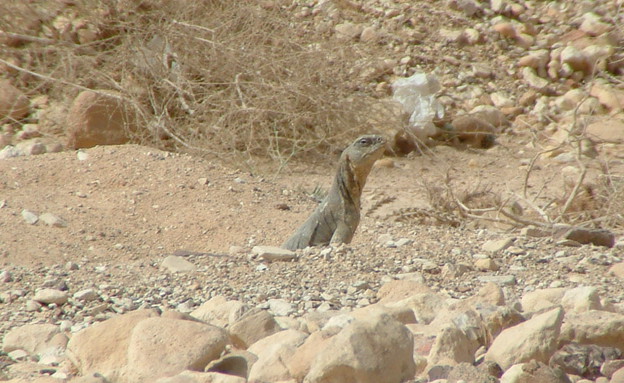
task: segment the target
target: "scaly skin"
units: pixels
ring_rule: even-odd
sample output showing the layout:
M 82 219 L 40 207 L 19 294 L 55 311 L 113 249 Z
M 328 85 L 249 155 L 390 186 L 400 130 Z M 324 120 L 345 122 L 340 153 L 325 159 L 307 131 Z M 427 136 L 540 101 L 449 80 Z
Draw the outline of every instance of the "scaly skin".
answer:
M 340 158 L 337 172 L 330 190 L 327 196 L 304 223 L 281 247 L 292 250 L 304 248 L 310 246 L 326 245 L 330 243 L 350 243 L 358 226 L 360 218 L 360 198 L 368 175 L 375 161 L 381 157 L 384 151 L 386 141 L 383 137 L 376 135 L 366 135 L 360 137 L 344 150 Z

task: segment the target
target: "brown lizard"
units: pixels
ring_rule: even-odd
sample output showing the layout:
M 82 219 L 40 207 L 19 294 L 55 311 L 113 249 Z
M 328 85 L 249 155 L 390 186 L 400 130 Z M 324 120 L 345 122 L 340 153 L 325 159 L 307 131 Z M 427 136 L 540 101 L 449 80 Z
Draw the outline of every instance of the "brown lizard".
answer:
M 281 247 L 292 250 L 304 248 L 308 246 L 326 245 L 330 243 L 350 243 L 352 239 L 360 220 L 360 198 L 368 175 L 375 161 L 381 157 L 384 151 L 386 141 L 383 137 L 376 135 L 365 135 L 360 137 L 344 150 L 341 154 L 335 178 L 327 196 L 304 223 Z

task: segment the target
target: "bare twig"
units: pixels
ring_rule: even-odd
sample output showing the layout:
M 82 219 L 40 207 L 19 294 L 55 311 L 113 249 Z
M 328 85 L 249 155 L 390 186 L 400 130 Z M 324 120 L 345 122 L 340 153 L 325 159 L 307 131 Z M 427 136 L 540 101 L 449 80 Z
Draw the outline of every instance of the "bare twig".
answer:
M 581 169 L 581 172 L 578 177 L 574 187 L 567 199 L 558 217 L 553 222 L 560 222 L 565 214 L 566 213 L 577 196 L 581 186 L 582 186 L 587 170 L 584 164 L 578 159 L 578 163 Z
M 79 45 L 66 41 L 39 37 L 35 36 L 21 34 L 4 31 L 0 30 L 0 36 L 4 35 L 11 38 L 14 38 L 29 42 L 36 43 L 46 44 L 48 45 L 52 44 L 57 45 L 62 45 L 72 47 L 78 47 Z
M 177 20 L 172 20 L 172 23 L 177 25 L 181 25 L 187 27 L 193 28 L 205 31 L 212 33 L 216 32 L 215 31 L 214 29 L 209 28 L 199 25 L 192 24 L 185 22 Z

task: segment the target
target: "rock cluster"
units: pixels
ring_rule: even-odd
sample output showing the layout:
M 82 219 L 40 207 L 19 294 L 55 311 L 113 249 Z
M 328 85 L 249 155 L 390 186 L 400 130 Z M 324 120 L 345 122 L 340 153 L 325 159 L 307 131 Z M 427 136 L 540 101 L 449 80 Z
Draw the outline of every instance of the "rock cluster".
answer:
M 519 302 L 506 302 L 500 286 L 487 283 L 477 295 L 468 299 L 454 299 L 434 292 L 420 282 L 396 279 L 380 288 L 378 303 L 353 310 L 316 310 L 300 317 L 280 316 L 218 295 L 189 314 L 174 311 L 138 310 L 115 316 L 85 328 L 41 323 L 13 327 L 4 337 L 1 350 L 16 362 L 8 370 L 19 377 L 10 382 L 32 381 L 47 382 L 46 374 L 56 381 L 87 382 L 277 382 L 437 382 L 473 381 L 486 382 L 587 382 L 592 381 L 617 382 L 624 373 L 624 314 L 619 306 L 606 305 L 593 287 L 539 289 L 525 294 Z M 68 303 L 67 294 L 49 289 L 35 296 L 42 304 L 59 306 Z M 76 301 L 93 299 L 87 290 L 73 294 Z

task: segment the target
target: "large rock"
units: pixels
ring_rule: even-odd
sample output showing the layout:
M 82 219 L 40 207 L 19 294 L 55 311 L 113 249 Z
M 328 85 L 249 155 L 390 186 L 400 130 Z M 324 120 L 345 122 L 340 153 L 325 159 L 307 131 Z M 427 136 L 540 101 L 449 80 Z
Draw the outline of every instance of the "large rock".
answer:
M 540 362 L 532 361 L 531 362 L 522 364 L 517 364 L 508 369 L 503 375 L 500 380 L 500 383 L 571 383 L 571 381 L 563 371 L 559 369 L 554 369 Z
M 234 300 L 228 301 L 224 296 L 215 296 L 190 313 L 191 316 L 207 323 L 220 327 L 226 327 L 234 323 L 243 316 L 246 311 L 248 311 L 249 307 L 241 302 Z
M 233 375 L 247 379 L 252 365 L 258 360 L 258 356 L 248 351 L 240 350 L 239 350 L 223 355 L 218 359 L 211 362 L 206 366 L 205 371 L 208 372 L 216 372 Z
M 446 298 L 438 294 L 432 293 L 424 293 L 420 294 L 415 294 L 405 299 L 395 303 L 393 305 L 397 307 L 401 306 L 410 308 L 413 312 L 417 323 L 429 324 L 433 321 L 438 313 L 448 307 L 446 300 Z
M 368 320 L 354 321 L 333 337 L 325 349 L 320 352 L 312 363 L 310 371 L 303 381 L 307 383 L 337 383 L 348 382 L 359 383 L 394 382 L 399 383 L 414 376 L 416 366 L 413 359 L 413 336 L 407 328 L 387 315 L 377 315 Z
M 63 334 L 61 334 L 58 326 L 50 324 L 28 324 L 23 326 L 13 328 L 4 336 L 2 347 L 2 351 L 6 353 L 17 350 L 23 350 L 27 352 L 31 355 L 35 355 L 51 347 L 57 347 L 61 349 L 65 349 L 67 342 L 67 337 Z
M 546 289 L 537 289 L 526 294 L 522 297 L 521 302 L 523 312 L 528 313 L 536 312 L 562 304 L 561 301 L 566 292 L 566 288 L 548 288 Z
M 115 96 L 111 91 L 82 91 L 74 100 L 67 117 L 68 139 L 68 146 L 75 148 L 87 148 L 99 145 L 113 145 L 126 143 L 129 139 L 129 133 L 135 129 L 135 116 L 130 105 L 121 98 Z
M 480 344 L 475 340 L 468 337 L 464 332 L 457 328 L 449 326 L 443 329 L 437 336 L 429 355 L 429 364 L 455 365 L 463 362 L 474 363 L 474 359 L 475 351 L 479 348 Z
M 273 316 L 266 311 L 262 310 L 256 311 L 252 310 L 235 323 L 230 326 L 229 331 L 233 344 L 237 347 L 245 349 L 259 340 L 282 330 L 281 329 Z
M 309 335 L 301 346 L 299 346 L 287 363 L 287 366 L 291 376 L 293 378 L 298 382 L 302 381 L 309 372 L 315 357 L 326 348 L 332 338 L 333 334 L 327 331 L 316 331 Z
M 138 323 L 148 318 L 159 315 L 153 310 L 138 310 L 93 325 L 73 335 L 67 346 L 67 355 L 82 375 L 97 373 L 101 374 L 111 381 L 120 381 L 124 374 L 124 370 L 127 363 L 127 351 L 131 332 Z
M 567 312 L 582 312 L 592 310 L 598 310 L 602 309 L 602 305 L 600 299 L 597 288 L 592 286 L 582 286 L 573 288 L 566 291 L 562 299 L 561 304 Z
M 152 381 L 160 377 L 171 376 L 186 370 L 202 371 L 210 361 L 218 359 L 228 342 L 228 337 L 226 331 L 214 326 L 193 321 L 157 317 L 146 319 L 138 323 L 132 331 L 127 352 L 128 357 L 127 376 L 127 382 L 143 382 Z
M 292 377 L 288 368 L 289 361 L 293 356 L 298 347 L 303 344 L 308 335 L 296 330 L 286 330 L 274 334 L 260 340 L 249 347 L 248 351 L 258 356 L 258 360 L 253 365 L 250 370 L 248 379 L 253 382 L 273 382 L 290 379 Z
M 0 80 L 0 122 L 6 119 L 14 119 L 18 120 L 28 116 L 30 109 L 30 103 L 27 97 L 18 89 L 11 84 L 9 80 Z
M 565 322 L 562 327 L 561 332 L 560 339 L 562 343 L 567 343 L 574 342 L 584 344 L 593 344 L 601 346 L 614 347 L 624 351 L 624 316 L 623 314 L 594 310 L 580 313 L 571 313 L 566 315 Z
M 560 308 L 556 308 L 542 314 L 534 316 L 532 319 L 502 331 L 494 341 L 485 356 L 485 359 L 496 362 L 504 371 L 513 365 L 529 361 L 533 359 L 547 363 L 551 356 L 556 351 L 558 338 L 563 320 L 563 310 Z
M 601 119 L 588 125 L 585 131 L 588 137 L 594 140 L 599 141 L 620 143 L 624 143 L 624 120 L 619 118 L 604 118 L 606 119 Z
M 389 303 L 385 305 L 379 303 L 366 306 L 355 310 L 350 314 L 352 318 L 359 319 L 366 319 L 372 315 L 376 315 L 384 313 L 390 315 L 396 320 L 404 324 L 417 323 L 417 320 L 413 309 L 400 301 L 398 302 Z

